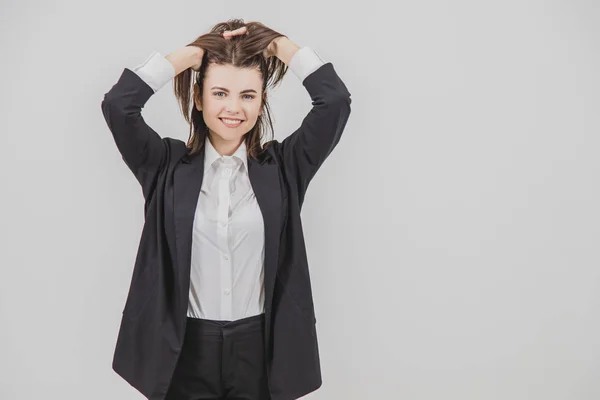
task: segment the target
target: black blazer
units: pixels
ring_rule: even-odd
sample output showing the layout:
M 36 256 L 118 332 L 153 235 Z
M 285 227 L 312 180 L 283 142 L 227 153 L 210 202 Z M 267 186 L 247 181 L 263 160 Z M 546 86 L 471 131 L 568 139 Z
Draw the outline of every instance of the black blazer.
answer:
M 167 392 L 183 343 L 189 296 L 192 226 L 203 175 L 204 151 L 191 156 L 183 141 L 167 137 L 162 138 L 146 124 L 141 114 L 142 107 L 155 92 L 132 71 L 125 68 L 118 81 L 104 96 L 100 107 L 123 160 L 141 185 L 145 203 L 145 219 L 126 303 L 124 308 L 112 365 L 113 370 L 149 399 L 162 400 Z M 299 128 L 281 142 L 275 140 L 260 153 L 258 160 L 248 159 L 249 177 L 264 219 L 265 229 L 265 296 L 267 377 L 273 400 L 287 400 L 296 399 L 319 388 L 322 383 L 311 286 L 300 213 L 307 186 L 319 168 L 337 144 L 349 118 L 351 101 L 350 94 L 331 63 L 326 63 L 304 79 L 303 84 L 311 97 L 313 106 Z

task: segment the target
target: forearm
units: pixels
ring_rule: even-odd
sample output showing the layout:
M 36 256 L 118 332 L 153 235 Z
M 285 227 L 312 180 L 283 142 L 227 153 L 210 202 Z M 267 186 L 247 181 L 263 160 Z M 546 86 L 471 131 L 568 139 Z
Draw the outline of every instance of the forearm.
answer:
M 300 48 L 299 46 L 283 35 L 282 37 L 276 39 L 276 43 L 275 56 L 287 65 L 289 66 L 290 61 L 294 55 Z
M 199 64 L 201 55 L 201 49 L 197 47 L 193 46 L 187 46 L 182 48 L 181 48 L 174 51 L 165 57 L 173 66 L 175 70 L 175 76 L 176 76 L 183 71 L 195 65 Z

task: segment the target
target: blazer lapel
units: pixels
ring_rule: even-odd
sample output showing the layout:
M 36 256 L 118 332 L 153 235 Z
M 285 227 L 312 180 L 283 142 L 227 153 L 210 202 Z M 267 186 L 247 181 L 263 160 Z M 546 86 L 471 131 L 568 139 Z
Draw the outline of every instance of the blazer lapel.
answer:
M 202 150 L 192 156 L 186 154 L 182 157 L 181 162 L 175 167 L 173 189 L 173 216 L 175 235 L 177 265 L 174 266 L 175 277 L 179 290 L 179 312 L 186 313 L 189 299 L 189 288 L 191 261 L 192 233 L 196 208 L 202 184 L 204 171 L 204 147 Z
M 274 162 L 266 162 L 271 158 L 265 150 L 258 162 L 250 158 L 248 160 L 249 177 L 260 209 L 264 220 L 265 242 L 264 279 L 266 319 L 270 321 L 272 301 L 278 262 L 283 205 L 282 192 L 278 171 L 278 165 Z M 270 323 L 266 323 L 266 338 L 269 339 L 270 329 Z

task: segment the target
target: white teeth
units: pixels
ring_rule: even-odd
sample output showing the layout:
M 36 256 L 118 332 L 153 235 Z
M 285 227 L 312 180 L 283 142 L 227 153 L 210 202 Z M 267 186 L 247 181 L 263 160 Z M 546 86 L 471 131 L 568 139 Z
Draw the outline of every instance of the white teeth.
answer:
M 241 121 L 239 120 L 221 119 L 226 123 L 232 125 L 233 125 L 241 123 Z

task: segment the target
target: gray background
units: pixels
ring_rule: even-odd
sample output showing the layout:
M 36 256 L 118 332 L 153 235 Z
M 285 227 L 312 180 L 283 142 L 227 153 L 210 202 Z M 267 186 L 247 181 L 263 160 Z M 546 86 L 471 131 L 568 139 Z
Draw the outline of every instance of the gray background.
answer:
M 164 55 L 186 44 L 216 23 L 234 17 L 261 21 L 332 62 L 352 94 L 352 112 L 342 140 L 310 185 L 302 215 L 314 290 L 324 383 L 309 399 L 512 400 L 590 400 L 600 398 L 600 210 L 599 169 L 600 9 L 597 1 L 464 1 L 393 2 L 305 1 L 299 3 L 268 1 L 187 2 L 179 1 L 3 1 L 0 16 L 1 43 L 0 166 L 1 181 L 0 358 L 0 399 L 142 399 L 141 395 L 111 370 L 111 361 L 143 221 L 143 198 L 138 184 L 121 159 L 101 113 L 100 102 L 125 67 L 137 66 L 155 49 Z M 311 107 L 309 94 L 291 72 L 271 98 L 277 137 L 280 141 L 298 126 Z M 169 84 L 149 100 L 142 115 L 162 135 L 186 140 L 188 131 Z

